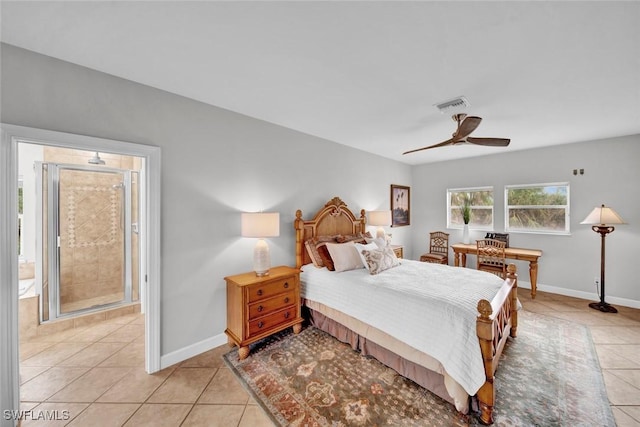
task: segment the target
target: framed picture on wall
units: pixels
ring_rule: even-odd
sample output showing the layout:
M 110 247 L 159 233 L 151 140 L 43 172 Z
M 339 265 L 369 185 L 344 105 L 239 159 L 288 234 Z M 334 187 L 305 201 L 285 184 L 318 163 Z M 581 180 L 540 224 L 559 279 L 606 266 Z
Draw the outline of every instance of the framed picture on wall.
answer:
M 391 198 L 390 203 L 392 214 L 392 227 L 406 226 L 410 225 L 410 187 L 391 184 L 390 194 Z

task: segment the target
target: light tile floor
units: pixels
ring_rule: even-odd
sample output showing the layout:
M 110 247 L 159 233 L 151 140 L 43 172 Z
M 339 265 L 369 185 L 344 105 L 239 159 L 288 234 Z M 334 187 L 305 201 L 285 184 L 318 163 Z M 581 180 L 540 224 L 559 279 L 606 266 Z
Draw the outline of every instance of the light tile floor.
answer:
M 221 356 L 230 349 L 225 345 L 204 353 L 152 375 L 144 372 L 144 328 L 142 314 L 131 314 L 92 325 L 34 338 L 21 342 L 21 409 L 34 418 L 42 413 L 59 420 L 25 419 L 21 426 L 209 426 L 230 426 L 249 427 L 272 426 L 271 422 L 223 363 Z M 526 310 L 589 325 L 599 358 L 610 402 L 618 427 L 640 426 L 640 310 L 619 307 L 619 314 L 601 313 L 589 308 L 586 300 L 539 292 L 534 301 L 523 288 L 519 295 Z

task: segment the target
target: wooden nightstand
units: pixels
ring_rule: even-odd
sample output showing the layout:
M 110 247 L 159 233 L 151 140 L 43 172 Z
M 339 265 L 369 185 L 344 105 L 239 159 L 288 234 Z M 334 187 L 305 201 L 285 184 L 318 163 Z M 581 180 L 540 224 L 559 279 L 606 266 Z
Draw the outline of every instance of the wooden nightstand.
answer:
M 395 253 L 397 258 L 403 258 L 403 246 L 401 245 L 390 245 L 393 250 Z
M 293 326 L 293 330 L 296 334 L 300 332 L 303 320 L 301 316 L 300 300 L 299 269 L 284 266 L 270 268 L 268 276 L 257 277 L 254 272 L 225 277 L 227 284 L 227 328 L 225 332 L 229 339 L 229 345 L 239 345 L 238 353 L 241 360 L 249 355 L 249 344 L 269 336 L 288 327 Z

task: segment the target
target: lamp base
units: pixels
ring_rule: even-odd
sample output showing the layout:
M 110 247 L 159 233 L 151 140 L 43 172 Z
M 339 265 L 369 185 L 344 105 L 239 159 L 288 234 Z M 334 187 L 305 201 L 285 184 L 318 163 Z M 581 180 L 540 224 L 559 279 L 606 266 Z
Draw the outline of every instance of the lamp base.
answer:
M 589 303 L 589 307 L 593 308 L 602 312 L 611 313 L 616 313 L 619 311 L 614 307 L 605 302 L 595 302 L 593 303 Z
M 253 266 L 256 276 L 260 277 L 269 275 L 270 263 L 270 255 L 269 248 L 265 240 L 259 238 L 254 250 Z

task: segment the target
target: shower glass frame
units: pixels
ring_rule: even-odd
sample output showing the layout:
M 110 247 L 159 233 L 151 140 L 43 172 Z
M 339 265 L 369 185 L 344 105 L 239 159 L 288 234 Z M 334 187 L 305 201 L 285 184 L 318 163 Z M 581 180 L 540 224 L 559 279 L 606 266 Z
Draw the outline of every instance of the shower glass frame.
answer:
M 140 172 L 123 169 L 101 166 L 70 164 L 51 162 L 36 162 L 37 202 L 37 218 L 36 222 L 38 235 L 44 237 L 37 240 L 36 250 L 41 256 L 37 257 L 36 270 L 36 287 L 38 294 L 42 296 L 39 301 L 40 307 L 39 314 L 41 322 L 73 317 L 114 307 L 133 302 L 132 295 L 133 282 L 132 261 L 132 234 L 138 230 L 138 224 L 132 224 L 132 174 Z M 123 195 L 120 214 L 124 220 L 124 254 L 122 282 L 124 286 L 124 296 L 123 300 L 97 305 L 63 313 L 61 309 L 60 292 L 60 225 L 59 187 L 61 170 L 73 170 L 102 173 L 121 174 L 123 186 Z M 46 208 L 50 213 L 46 219 L 46 230 L 44 230 L 44 212 Z M 48 288 L 45 296 L 43 286 L 46 276 L 48 280 Z M 43 198 L 43 188 L 46 182 L 47 188 L 46 203 Z M 140 297 L 140 276 L 138 273 L 138 301 Z M 48 263 L 43 263 L 45 255 Z M 138 189 L 137 196 L 141 197 Z

